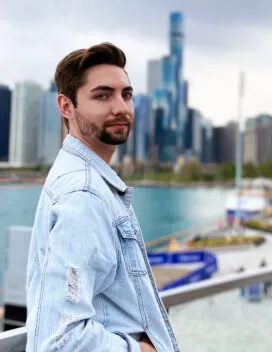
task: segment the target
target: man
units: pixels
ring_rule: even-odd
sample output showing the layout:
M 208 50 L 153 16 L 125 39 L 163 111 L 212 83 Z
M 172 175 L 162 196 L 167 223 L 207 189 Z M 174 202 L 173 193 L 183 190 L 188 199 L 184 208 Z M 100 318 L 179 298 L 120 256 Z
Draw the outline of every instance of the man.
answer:
M 110 167 L 109 163 L 117 145 L 126 142 L 133 120 L 132 88 L 127 74 L 125 70 L 126 58 L 123 52 L 112 44 L 105 43 L 90 48 L 74 51 L 63 59 L 56 68 L 55 80 L 58 91 L 58 107 L 70 132 L 67 136 L 43 187 L 36 214 L 29 253 L 27 276 L 27 306 L 28 310 L 27 327 L 28 336 L 27 352 L 44 352 L 57 351 L 86 352 L 93 351 L 110 352 L 141 351 L 150 352 L 155 351 L 162 352 L 179 351 L 177 344 L 166 313 L 159 297 L 146 255 L 142 234 L 131 204 L 131 189 L 127 187 Z

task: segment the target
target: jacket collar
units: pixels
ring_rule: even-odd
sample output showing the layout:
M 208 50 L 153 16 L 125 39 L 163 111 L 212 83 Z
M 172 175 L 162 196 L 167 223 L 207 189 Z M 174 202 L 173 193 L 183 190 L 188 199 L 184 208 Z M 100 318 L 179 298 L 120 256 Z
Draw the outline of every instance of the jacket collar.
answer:
M 78 139 L 68 134 L 65 138 L 63 144 L 63 149 L 70 153 L 76 154 L 81 157 L 85 159 L 107 182 L 115 188 L 122 194 L 124 194 L 128 188 L 113 169 L 91 149 Z

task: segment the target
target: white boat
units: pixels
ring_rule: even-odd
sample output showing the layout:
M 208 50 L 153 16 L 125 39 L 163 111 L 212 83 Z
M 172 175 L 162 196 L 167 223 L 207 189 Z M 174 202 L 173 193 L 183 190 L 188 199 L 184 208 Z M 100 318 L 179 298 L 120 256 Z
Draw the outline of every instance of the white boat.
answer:
M 261 183 L 261 179 L 255 179 L 250 182 L 248 180 L 244 180 L 241 184 L 241 190 L 239 196 L 236 190 L 230 191 L 226 204 L 226 211 L 227 219 L 229 224 L 233 224 L 238 213 L 241 221 L 245 220 L 253 216 L 263 213 L 269 205 L 269 198 L 267 194 L 268 185 Z

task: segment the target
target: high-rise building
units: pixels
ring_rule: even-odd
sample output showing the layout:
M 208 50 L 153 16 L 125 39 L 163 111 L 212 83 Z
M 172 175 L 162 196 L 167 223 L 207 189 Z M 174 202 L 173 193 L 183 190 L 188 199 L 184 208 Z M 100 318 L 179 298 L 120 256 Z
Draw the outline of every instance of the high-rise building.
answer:
M 272 159 L 272 117 L 266 114 L 262 114 L 257 117 L 258 121 L 258 162 L 259 164 L 263 163 Z
M 170 14 L 170 55 L 175 58 L 176 63 L 175 68 L 175 84 L 176 92 L 172 100 L 174 104 L 175 108 L 174 116 L 171 117 L 176 119 L 177 131 L 177 144 L 178 154 L 182 152 L 183 148 L 183 144 L 184 124 L 185 124 L 187 111 L 186 112 L 187 98 L 187 84 L 184 80 L 184 74 L 183 70 L 184 62 L 184 18 L 183 13 L 178 12 L 174 12 Z
M 201 126 L 202 133 L 201 142 L 202 140 L 201 161 L 204 163 L 211 163 L 214 161 L 213 152 L 213 128 L 212 121 L 207 119 L 203 119 L 202 122 L 202 128 Z
M 11 103 L 11 91 L 7 86 L 1 85 L 0 86 L 0 126 L 1 124 L 0 133 L 0 161 L 8 161 L 9 139 L 10 129 L 10 125 Z
M 135 109 L 134 122 L 134 143 L 133 148 L 135 152 L 134 159 L 137 162 L 146 162 L 150 157 L 150 134 L 151 128 L 150 123 L 151 105 L 151 101 L 148 95 L 140 94 L 134 97 L 134 105 Z
M 188 109 L 189 99 L 189 82 L 186 80 L 183 81 L 184 93 L 184 104 Z
M 197 110 L 189 107 L 187 117 L 184 126 L 184 140 L 183 144 L 184 150 L 185 155 L 189 158 L 193 156 L 198 158 L 200 161 L 202 158 L 202 117 L 201 113 Z
M 151 105 L 151 100 L 149 96 L 143 94 L 139 94 L 134 96 L 134 122 L 129 135 L 127 142 L 118 146 L 118 155 L 120 163 L 125 156 L 129 156 L 134 162 L 147 162 L 150 158 L 150 140 L 151 127 L 150 123 Z
M 244 162 L 250 162 L 254 164 L 260 164 L 265 162 L 271 160 L 272 150 L 272 116 L 266 114 L 262 114 L 255 117 L 249 118 L 247 119 L 245 124 L 244 141 Z
M 244 142 L 244 158 L 243 158 L 245 163 L 249 163 L 258 164 L 258 119 L 256 118 L 248 118 L 245 123 Z
M 229 122 L 226 126 L 220 127 L 214 127 L 213 132 L 213 143 L 214 161 L 217 163 L 225 163 L 223 162 L 235 163 L 236 151 L 236 136 L 237 122 Z
M 9 161 L 11 165 L 19 167 L 36 164 L 38 160 L 38 143 L 41 107 L 42 89 L 40 85 L 34 82 L 24 81 L 25 82 L 16 83 L 12 97 L 11 118 L 10 138 L 9 149 Z
M 177 138 L 176 127 L 174 123 L 169 126 L 169 112 L 170 108 L 169 101 L 169 92 L 165 89 L 155 90 L 152 103 L 152 129 L 154 132 L 153 138 L 152 157 L 152 162 L 160 162 L 162 163 L 175 162 L 177 157 Z
M 39 163 L 45 165 L 52 165 L 61 146 L 61 115 L 58 108 L 57 101 L 57 91 L 53 81 L 51 82 L 49 90 L 43 93 L 41 109 L 40 131 L 39 134 Z
M 162 87 L 162 77 L 161 60 L 159 59 L 155 59 L 148 61 L 147 70 L 147 92 L 149 96 L 153 95 L 154 90 L 159 89 Z
M 183 78 L 183 14 L 178 12 L 174 12 L 170 14 L 170 34 L 169 38 L 170 54 L 161 58 L 161 87 L 153 91 L 152 118 L 154 119 L 153 126 L 156 126 L 155 133 L 153 140 L 154 144 L 152 149 L 157 151 L 158 162 L 175 162 L 178 155 L 183 152 L 183 143 L 184 125 L 186 120 L 187 110 L 187 83 Z

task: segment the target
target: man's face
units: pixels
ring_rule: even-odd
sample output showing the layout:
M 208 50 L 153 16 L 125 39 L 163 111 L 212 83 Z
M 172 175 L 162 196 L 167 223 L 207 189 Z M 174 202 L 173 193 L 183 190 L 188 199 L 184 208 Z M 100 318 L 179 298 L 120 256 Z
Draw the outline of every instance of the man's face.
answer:
M 117 66 L 105 64 L 101 64 L 90 68 L 86 73 L 86 83 L 77 91 L 77 106 L 74 111 L 74 117 L 71 128 L 76 130 L 77 134 L 83 137 L 85 141 L 91 144 L 99 142 L 110 145 L 117 145 L 126 142 L 133 120 L 134 111 L 132 97 L 132 89 L 127 75 L 123 69 Z

